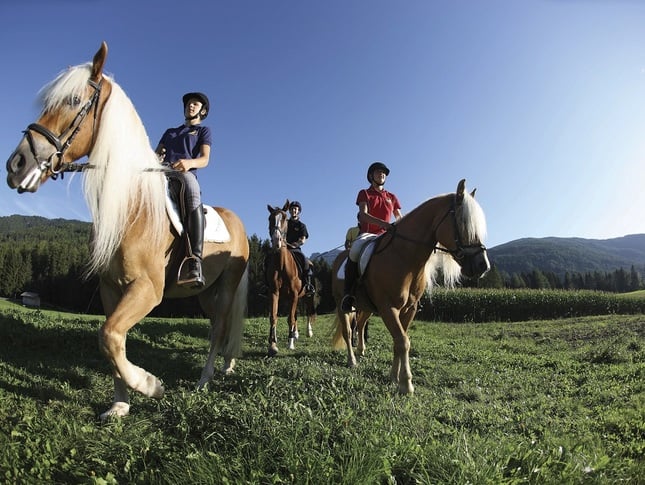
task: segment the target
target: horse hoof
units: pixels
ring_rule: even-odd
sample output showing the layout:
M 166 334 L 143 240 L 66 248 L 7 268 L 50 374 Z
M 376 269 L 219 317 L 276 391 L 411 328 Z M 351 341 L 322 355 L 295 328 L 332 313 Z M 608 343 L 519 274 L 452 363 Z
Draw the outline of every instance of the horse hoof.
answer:
M 399 394 L 404 395 L 413 394 L 414 392 L 414 387 L 411 382 L 410 382 L 406 385 L 402 383 L 399 385 L 398 390 Z
M 130 406 L 127 402 L 114 402 L 110 409 L 103 413 L 99 415 L 101 422 L 111 418 L 115 418 L 124 417 L 128 415 Z
M 269 357 L 275 357 L 278 353 L 278 349 L 276 346 L 273 346 L 269 347 L 267 355 Z
M 290 337 L 288 345 L 288 350 L 295 350 L 295 339 Z
M 196 389 L 199 391 L 206 390 L 208 385 L 210 381 L 210 378 L 201 378 L 198 383 L 197 382 Z

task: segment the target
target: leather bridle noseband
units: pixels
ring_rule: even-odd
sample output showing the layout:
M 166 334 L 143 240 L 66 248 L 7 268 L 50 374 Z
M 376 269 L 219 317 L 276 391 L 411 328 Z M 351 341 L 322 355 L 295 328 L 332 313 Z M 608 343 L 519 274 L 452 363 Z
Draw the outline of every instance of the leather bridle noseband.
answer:
M 86 103 L 81 108 L 67 128 L 61 135 L 57 136 L 47 128 L 37 123 L 31 123 L 23 133 L 24 133 L 33 156 L 38 163 L 38 168 L 42 174 L 48 170 L 51 172 L 50 177 L 54 180 L 58 179 L 58 175 L 68 171 L 70 167 L 76 168 L 72 162 L 64 163 L 63 156 L 80 130 L 83 122 L 90 111 L 94 106 L 94 112 L 92 134 L 93 139 L 98 110 L 98 102 L 102 86 L 103 78 L 97 83 L 88 79 L 88 84 L 94 88 L 94 93 Z M 57 150 L 48 159 L 38 162 L 38 158 L 34 146 L 32 131 L 41 135 Z M 58 164 L 53 163 L 53 157 L 58 157 Z

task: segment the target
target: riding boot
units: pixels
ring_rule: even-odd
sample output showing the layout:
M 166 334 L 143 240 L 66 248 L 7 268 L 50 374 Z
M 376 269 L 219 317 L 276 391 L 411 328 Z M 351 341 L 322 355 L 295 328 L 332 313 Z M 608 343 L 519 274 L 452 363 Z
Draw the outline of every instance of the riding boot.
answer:
M 355 301 L 353 294 L 355 284 L 358 277 L 358 263 L 348 258 L 345 267 L 344 294 L 341 304 L 341 310 L 347 313 L 355 311 L 354 305 Z
M 202 259 L 204 232 L 204 218 L 203 205 L 200 205 L 189 214 L 187 220 L 187 229 L 190 245 L 191 255 L 188 261 L 188 267 L 187 278 L 181 283 L 195 287 L 199 287 L 204 285 L 204 280 L 201 267 Z

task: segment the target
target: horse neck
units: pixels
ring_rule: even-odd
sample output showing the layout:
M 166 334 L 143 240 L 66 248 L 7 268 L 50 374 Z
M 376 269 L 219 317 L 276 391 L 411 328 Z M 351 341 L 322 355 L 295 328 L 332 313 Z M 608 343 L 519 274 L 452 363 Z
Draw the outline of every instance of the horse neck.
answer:
M 437 244 L 436 233 L 437 227 L 441 224 L 443 219 L 448 215 L 451 208 L 452 201 L 451 194 L 443 196 L 439 196 L 428 200 L 423 203 L 404 216 L 400 221 L 396 223 L 396 234 L 400 236 L 399 239 L 417 246 L 416 252 L 421 252 L 426 260 L 432 252 Z

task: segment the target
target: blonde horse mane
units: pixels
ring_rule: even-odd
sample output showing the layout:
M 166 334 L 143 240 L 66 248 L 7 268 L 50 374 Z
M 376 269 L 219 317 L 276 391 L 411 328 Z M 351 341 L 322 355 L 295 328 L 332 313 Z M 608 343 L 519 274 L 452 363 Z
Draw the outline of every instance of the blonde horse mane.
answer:
M 103 83 L 109 82 L 112 87 L 110 96 L 105 103 L 88 161 L 92 167 L 84 172 L 84 193 L 93 221 L 92 249 L 87 269 L 88 274 L 106 271 L 128 228 L 139 218 L 146 218 L 145 232 L 142 236 L 152 247 L 162 244 L 166 226 L 164 174 L 159 171 L 160 164 L 152 148 L 144 126 L 131 101 L 117 83 L 110 77 L 104 75 Z M 45 111 L 55 109 L 77 96 L 84 102 L 91 73 L 91 62 L 67 69 L 41 91 L 41 98 Z
M 464 193 L 463 203 L 457 208 L 455 215 L 457 226 L 461 239 L 462 244 L 466 245 L 475 244 L 484 240 L 486 236 L 487 230 L 485 216 L 482 208 L 471 194 Z M 443 284 L 448 288 L 452 288 L 461 281 L 461 268 L 451 255 L 443 251 L 434 251 L 431 255 L 425 267 L 426 285 L 426 293 L 430 294 L 434 285 L 436 284 L 440 273 L 443 277 Z

